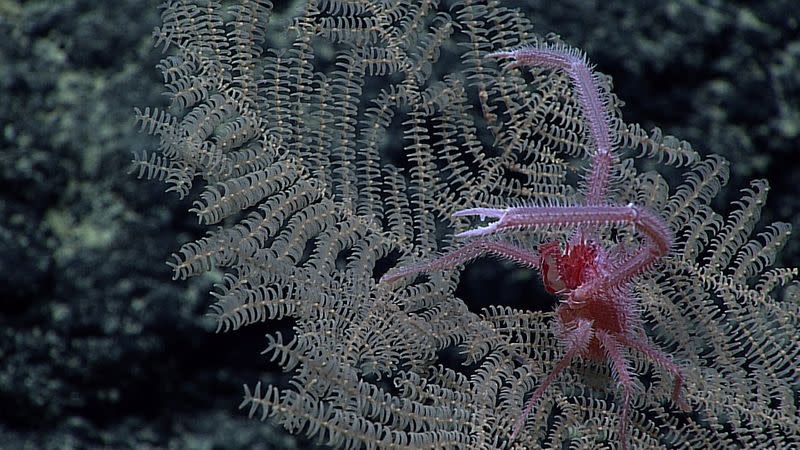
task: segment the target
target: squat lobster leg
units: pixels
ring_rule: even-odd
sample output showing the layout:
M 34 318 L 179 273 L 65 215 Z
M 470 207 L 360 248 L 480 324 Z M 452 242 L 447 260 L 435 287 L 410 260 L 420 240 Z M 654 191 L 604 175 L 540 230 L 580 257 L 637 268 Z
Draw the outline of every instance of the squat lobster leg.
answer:
M 595 334 L 603 347 L 610 362 L 611 369 L 616 380 L 622 389 L 622 404 L 620 416 L 619 431 L 619 435 L 623 450 L 627 450 L 627 430 L 630 401 L 634 382 L 626 359 L 622 352 L 620 344 L 616 338 L 610 334 L 604 331 L 599 331 Z
M 688 403 L 681 397 L 681 393 L 683 382 L 683 376 L 680 367 L 672 361 L 670 357 L 663 352 L 654 347 L 645 336 L 640 338 L 621 335 L 617 339 L 625 346 L 639 351 L 664 368 L 672 374 L 674 378 L 674 384 L 671 398 L 674 403 L 685 412 L 690 410 Z
M 468 242 L 462 246 L 448 253 L 428 261 L 423 261 L 419 263 L 394 269 L 385 274 L 379 281 L 385 283 L 391 283 L 403 277 L 419 273 L 427 273 L 439 270 L 446 270 L 467 262 L 487 253 L 492 254 L 508 259 L 526 267 L 533 268 L 539 268 L 539 257 L 537 253 L 504 241 L 482 239 Z
M 570 363 L 574 357 L 582 352 L 589 344 L 592 338 L 592 323 L 586 320 L 580 320 L 575 329 L 568 332 L 566 338 L 566 351 L 564 355 L 548 375 L 544 379 L 537 388 L 527 402 L 524 411 L 519 417 L 515 423 L 509 442 L 513 442 L 521 430 L 528 416 L 529 416 L 537 402 L 552 382 Z

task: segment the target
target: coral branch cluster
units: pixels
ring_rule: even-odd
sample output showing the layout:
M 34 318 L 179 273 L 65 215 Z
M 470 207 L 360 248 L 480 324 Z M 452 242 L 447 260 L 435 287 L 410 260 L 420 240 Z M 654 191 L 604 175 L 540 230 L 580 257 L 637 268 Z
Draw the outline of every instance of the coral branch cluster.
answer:
M 583 181 L 582 202 L 573 205 L 467 209 L 456 212 L 453 216 L 497 219 L 490 224 L 460 233 L 456 236 L 469 239 L 459 248 L 435 259 L 392 270 L 381 279 L 384 283 L 415 274 L 452 268 L 487 252 L 538 270 L 547 290 L 560 297 L 555 316 L 556 326 L 564 351 L 563 355 L 529 398 L 513 429 L 509 443 L 516 439 L 531 412 L 548 387 L 575 357 L 579 357 L 607 363 L 621 391 L 619 433 L 622 449 L 627 448 L 628 416 L 635 382 L 626 352 L 632 350 L 641 353 L 674 376 L 673 401 L 684 409 L 688 408 L 681 396 L 683 377 L 681 369 L 643 333 L 635 299 L 631 292 L 631 282 L 650 268 L 669 252 L 673 242 L 673 233 L 661 217 L 649 209 L 632 204 L 614 205 L 607 200 L 615 148 L 609 125 L 608 97 L 599 88 L 600 83 L 583 54 L 565 46 L 532 46 L 488 54 L 493 58 L 509 60 L 507 67 L 533 66 L 565 72 L 570 78 L 577 95 L 590 137 L 591 166 Z M 566 243 L 546 242 L 534 252 L 496 237 L 498 233 L 516 229 L 545 230 L 553 227 L 565 227 L 575 229 Z M 631 227 L 640 236 L 638 248 L 631 251 L 607 250 L 599 243 L 599 228 L 610 227 Z

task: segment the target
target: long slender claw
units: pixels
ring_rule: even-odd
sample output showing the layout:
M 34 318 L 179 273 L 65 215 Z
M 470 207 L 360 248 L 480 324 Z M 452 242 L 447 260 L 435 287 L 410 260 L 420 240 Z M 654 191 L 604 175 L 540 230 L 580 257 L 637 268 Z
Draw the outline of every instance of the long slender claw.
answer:
M 514 53 L 511 51 L 506 51 L 508 50 L 504 51 L 498 51 L 489 53 L 485 55 L 485 58 L 495 58 L 499 59 L 506 58 L 511 58 L 515 57 Z
M 506 213 L 507 209 L 487 208 L 470 208 L 468 209 L 461 210 L 452 214 L 453 217 L 480 216 L 481 220 L 486 217 L 501 218 Z
M 482 221 L 487 217 L 502 219 L 507 211 L 506 209 L 488 208 L 471 208 L 455 212 L 452 216 L 455 217 L 478 216 Z M 500 222 L 495 222 L 486 226 L 480 227 L 456 234 L 456 237 L 468 237 L 483 236 L 495 232 L 497 227 Z
M 517 53 L 513 51 L 497 51 L 485 55 L 485 58 L 494 59 L 513 59 L 507 63 L 507 68 L 513 68 L 523 66 L 517 59 Z
M 473 229 L 462 232 L 455 235 L 456 238 L 482 236 L 493 233 L 496 229 L 498 223 L 493 223 L 486 226 Z

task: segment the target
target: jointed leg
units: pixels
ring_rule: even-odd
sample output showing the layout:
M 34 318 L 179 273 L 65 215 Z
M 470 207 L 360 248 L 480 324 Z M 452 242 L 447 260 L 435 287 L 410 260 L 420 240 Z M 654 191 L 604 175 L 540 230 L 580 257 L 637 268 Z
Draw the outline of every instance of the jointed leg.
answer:
M 625 336 L 619 336 L 618 340 L 624 345 L 639 351 L 673 374 L 674 378 L 674 385 L 672 393 L 672 401 L 676 403 L 682 410 L 687 411 L 691 410 L 688 404 L 681 396 L 681 390 L 684 379 L 680 367 L 673 362 L 667 355 L 652 345 L 649 340 Z
M 603 331 L 598 331 L 596 335 L 605 350 L 611 363 L 612 372 L 622 389 L 622 406 L 620 418 L 619 435 L 623 450 L 627 449 L 627 434 L 628 414 L 633 384 L 633 380 L 628 365 L 627 361 L 622 353 L 620 343 L 613 337 L 609 334 Z
M 484 254 L 493 254 L 530 268 L 539 268 L 539 257 L 537 253 L 504 241 L 481 239 L 467 242 L 460 247 L 434 259 L 391 270 L 381 278 L 380 282 L 391 283 L 403 277 L 419 273 L 427 273 L 439 270 L 446 270 L 467 262 Z
M 515 423 L 509 443 L 513 442 L 520 431 L 536 403 L 555 378 L 566 368 L 574 357 L 587 347 L 592 337 L 592 326 L 591 322 L 582 319 L 578 321 L 576 328 L 568 332 L 564 340 L 567 348 L 565 353 L 562 358 L 540 384 L 529 399 L 523 412 Z

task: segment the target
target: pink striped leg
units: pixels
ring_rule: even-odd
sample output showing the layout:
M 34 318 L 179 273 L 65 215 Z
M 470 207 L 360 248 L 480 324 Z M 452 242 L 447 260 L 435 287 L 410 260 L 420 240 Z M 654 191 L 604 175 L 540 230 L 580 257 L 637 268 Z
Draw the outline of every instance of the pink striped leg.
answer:
M 618 336 L 619 342 L 627 347 L 637 350 L 649 357 L 649 358 L 674 375 L 674 385 L 672 393 L 672 401 L 681 409 L 688 412 L 690 408 L 687 402 L 681 396 L 681 391 L 684 380 L 681 368 L 672 361 L 670 357 L 652 345 L 646 337 L 642 339 L 628 336 Z
M 597 331 L 596 335 L 602 346 L 606 351 L 608 357 L 611 363 L 611 368 L 616 380 L 622 389 L 622 407 L 620 416 L 619 435 L 622 450 L 627 450 L 628 446 L 627 426 L 631 395 L 634 383 L 628 365 L 627 361 L 622 353 L 621 345 L 616 338 L 604 331 Z
M 381 278 L 380 283 L 391 283 L 401 278 L 420 273 L 428 273 L 439 270 L 447 270 L 476 258 L 484 254 L 492 254 L 512 261 L 526 267 L 539 269 L 539 257 L 537 253 L 503 241 L 480 239 L 467 242 L 458 248 L 436 258 L 391 270 Z
M 528 416 L 529 416 L 537 402 L 552 382 L 570 363 L 573 358 L 587 348 L 593 335 L 592 324 L 589 320 L 579 319 L 576 327 L 568 332 L 564 340 L 566 347 L 566 352 L 562 358 L 548 375 L 544 379 L 529 399 L 523 412 L 517 420 L 515 424 L 509 441 L 509 445 L 512 443 L 521 430 Z

